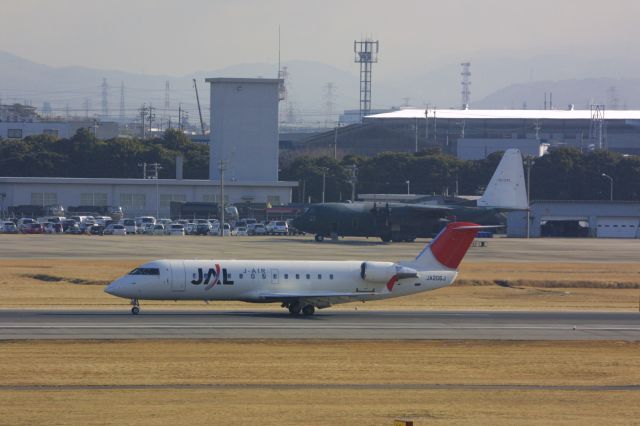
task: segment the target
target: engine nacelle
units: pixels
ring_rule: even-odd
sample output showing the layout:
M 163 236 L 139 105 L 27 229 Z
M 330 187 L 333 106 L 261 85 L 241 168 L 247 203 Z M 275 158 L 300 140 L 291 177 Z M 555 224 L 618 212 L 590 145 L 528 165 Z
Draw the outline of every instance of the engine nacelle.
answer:
M 369 282 L 388 282 L 392 277 L 396 275 L 396 265 L 392 262 L 363 262 L 361 265 L 361 272 L 360 274 L 362 279 Z

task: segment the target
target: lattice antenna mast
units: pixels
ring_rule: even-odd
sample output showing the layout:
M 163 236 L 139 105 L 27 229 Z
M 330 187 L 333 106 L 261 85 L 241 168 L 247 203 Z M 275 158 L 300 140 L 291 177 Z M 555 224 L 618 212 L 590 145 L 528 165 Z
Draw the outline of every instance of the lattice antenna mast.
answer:
M 605 109 L 605 105 L 591 105 L 591 118 L 589 139 L 593 144 L 596 147 L 601 150 L 603 149 L 607 149 L 606 142 Z
M 462 89 L 461 93 L 462 103 L 462 109 L 468 109 L 470 105 L 470 93 L 471 95 L 470 87 L 471 83 L 470 79 L 471 75 L 470 69 L 471 63 L 469 62 L 461 62 L 462 70 L 461 74 L 462 78 L 461 83 Z
M 125 91 L 124 82 L 121 81 L 120 90 L 120 104 L 119 119 L 121 123 L 124 123 L 125 119 Z
M 167 79 L 167 81 L 165 81 L 165 91 L 164 106 L 163 117 L 165 122 L 168 122 L 168 127 L 171 128 L 170 101 L 170 83 Z
M 369 114 L 371 110 L 371 96 L 372 74 L 372 64 L 378 61 L 379 42 L 368 39 L 360 41 L 354 41 L 354 54 L 355 52 L 354 62 L 360 64 L 360 119 Z
M 109 114 L 108 101 L 108 91 L 109 87 L 106 78 L 103 78 L 103 81 L 101 87 L 102 90 L 101 95 L 101 106 L 103 119 L 107 118 Z

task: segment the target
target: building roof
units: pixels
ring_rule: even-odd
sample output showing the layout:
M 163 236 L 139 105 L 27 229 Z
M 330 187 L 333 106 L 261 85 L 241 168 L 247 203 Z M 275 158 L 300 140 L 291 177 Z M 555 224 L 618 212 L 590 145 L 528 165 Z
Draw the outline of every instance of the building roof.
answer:
M 204 82 L 211 83 L 221 83 L 244 84 L 254 83 L 265 84 L 272 84 L 276 83 L 278 84 L 283 81 L 278 79 L 258 78 L 206 78 Z
M 374 119 L 413 119 L 428 118 L 453 119 L 519 119 L 542 120 L 592 120 L 592 110 L 515 110 L 447 109 L 436 109 L 432 108 L 426 109 L 408 108 L 386 113 L 370 115 L 365 118 Z M 605 110 L 602 111 L 604 120 L 640 120 L 640 110 Z
M 54 177 L 0 177 L 0 184 L 19 184 L 58 184 L 113 185 L 142 185 L 153 186 L 157 185 L 172 186 L 219 186 L 219 180 L 174 179 L 142 179 L 120 178 L 76 178 Z M 228 187 L 241 187 L 245 186 L 262 187 L 297 187 L 299 182 L 285 181 L 237 181 L 225 180 L 224 185 Z

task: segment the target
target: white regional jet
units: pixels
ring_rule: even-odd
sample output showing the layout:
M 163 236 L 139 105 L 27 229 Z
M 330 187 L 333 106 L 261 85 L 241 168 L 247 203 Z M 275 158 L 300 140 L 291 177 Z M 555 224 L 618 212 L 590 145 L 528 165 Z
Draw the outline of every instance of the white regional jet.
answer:
M 144 264 L 108 285 L 105 290 L 108 294 L 131 299 L 132 314 L 139 314 L 139 300 L 233 300 L 260 303 L 276 302 L 289 309 L 291 314 L 313 315 L 316 308 L 321 309 L 340 303 L 383 299 L 408 295 L 440 288 L 452 284 L 457 275 L 457 268 L 480 228 L 493 228 L 466 222 L 449 223 L 413 260 L 396 262 L 365 261 L 213 260 L 157 260 Z

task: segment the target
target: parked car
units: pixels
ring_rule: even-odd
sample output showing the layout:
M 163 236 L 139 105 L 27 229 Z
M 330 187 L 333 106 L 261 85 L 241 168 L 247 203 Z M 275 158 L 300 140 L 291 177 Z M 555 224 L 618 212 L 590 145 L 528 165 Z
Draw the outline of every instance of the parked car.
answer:
M 22 232 L 31 224 L 36 222 L 34 219 L 30 218 L 20 218 L 17 223 L 17 227 L 20 232 Z
M 103 232 L 104 235 L 127 235 L 127 229 L 125 225 L 121 224 L 111 224 L 105 228 Z
M 175 224 L 170 224 L 168 227 L 168 235 L 175 236 L 184 236 L 185 234 L 185 226 L 181 224 L 177 224 L 173 223 Z
M 143 234 L 148 235 L 152 235 L 154 234 L 154 230 L 155 224 L 147 223 L 143 223 L 141 227 L 142 231 Z
M 22 232 L 26 234 L 40 234 L 44 233 L 44 228 L 41 224 L 34 222 L 28 225 L 24 228 Z
M 123 225 L 125 228 L 128 234 L 135 234 L 138 232 L 138 228 L 136 224 L 134 219 L 123 219 L 121 225 Z
M 44 232 L 48 234 L 61 233 L 63 232 L 63 228 L 61 224 L 59 223 L 48 222 L 44 224 L 43 223 Z
M 210 233 L 212 226 L 207 222 L 205 223 L 198 223 L 195 228 L 195 230 L 193 234 L 198 235 L 206 235 Z
M 253 235 L 266 235 L 267 232 L 266 229 L 265 225 L 261 224 L 258 223 L 257 225 L 256 223 L 253 229 Z
M 162 224 L 155 224 L 153 228 L 153 235 L 164 235 L 165 233 L 165 226 Z
M 19 232 L 17 227 L 14 223 L 10 221 L 7 221 L 2 224 L 1 232 L 4 233 L 14 234 Z
M 105 226 L 98 224 L 96 224 L 92 226 L 91 225 L 89 233 L 92 235 L 104 235 Z
M 238 236 L 247 236 L 247 228 L 244 226 L 240 226 L 235 228 L 231 231 L 231 235 Z
M 271 234 L 278 235 L 288 235 L 288 226 L 287 222 L 283 221 L 274 221 L 272 227 Z

